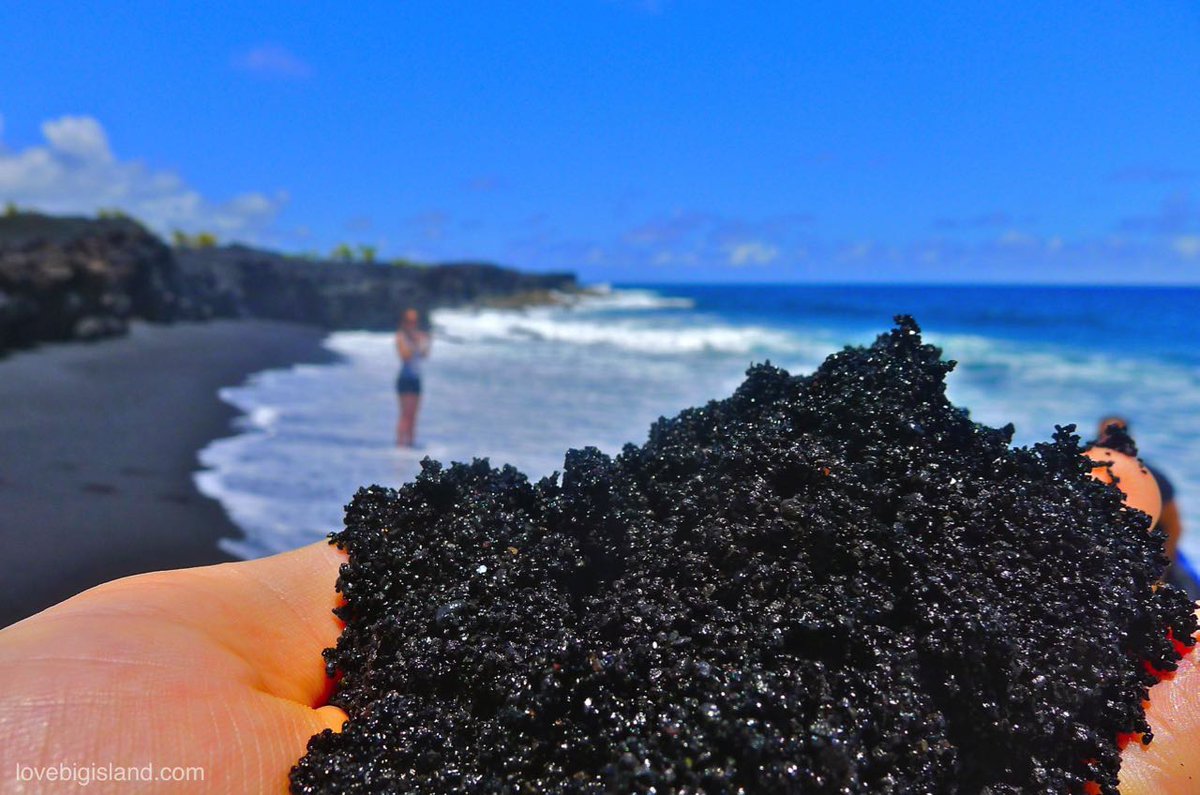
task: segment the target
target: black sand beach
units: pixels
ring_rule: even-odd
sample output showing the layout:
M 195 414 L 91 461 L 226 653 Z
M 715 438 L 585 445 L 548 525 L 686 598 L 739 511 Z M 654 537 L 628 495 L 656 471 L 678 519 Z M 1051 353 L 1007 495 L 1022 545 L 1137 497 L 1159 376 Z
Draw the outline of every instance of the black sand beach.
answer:
M 100 582 L 139 572 L 214 563 L 231 559 L 216 543 L 239 532 L 216 502 L 200 494 L 193 483 L 198 451 L 210 440 L 229 434 L 235 410 L 218 399 L 218 388 L 239 383 L 253 372 L 300 362 L 327 361 L 333 356 L 320 346 L 325 333 L 318 328 L 266 321 L 220 321 L 163 326 L 135 325 L 128 336 L 90 344 L 49 345 L 0 359 L 0 557 L 6 569 L 0 580 L 0 626 L 7 625 Z

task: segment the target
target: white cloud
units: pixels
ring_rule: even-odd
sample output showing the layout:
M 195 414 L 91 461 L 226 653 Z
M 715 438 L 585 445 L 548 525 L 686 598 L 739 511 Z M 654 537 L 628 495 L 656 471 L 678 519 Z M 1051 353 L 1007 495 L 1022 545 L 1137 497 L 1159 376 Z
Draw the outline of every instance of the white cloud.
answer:
M 1032 246 L 1038 242 L 1035 237 L 1027 233 L 1017 229 L 1010 229 L 999 236 L 997 243 L 1001 246 L 1012 248 L 1022 248 Z
M 932 265 L 941 261 L 942 255 L 941 250 L 935 247 L 920 248 L 916 256 L 919 262 Z
M 839 259 L 846 260 L 860 260 L 865 259 L 873 255 L 876 247 L 873 241 L 859 241 L 844 247 L 843 247 L 839 254 Z
M 178 228 L 189 232 L 207 230 L 224 239 L 235 238 L 251 241 L 269 226 L 287 200 L 287 194 L 246 193 L 218 203 L 205 198 L 174 171 L 152 169 L 139 160 L 122 160 L 113 154 L 105 129 L 96 119 L 86 116 L 65 116 L 42 123 L 44 143 L 13 152 L 0 141 L 0 201 L 60 214 L 91 214 L 102 208 L 120 208 L 162 234 Z
M 245 72 L 269 78 L 302 79 L 312 76 L 312 67 L 297 55 L 281 45 L 273 43 L 264 43 L 235 56 L 232 62 L 234 67 Z
M 695 252 L 685 251 L 659 250 L 655 253 L 651 259 L 651 263 L 656 266 L 691 265 L 698 264 L 699 258 Z
M 1200 235 L 1183 235 L 1175 238 L 1173 242 L 1173 248 L 1181 257 L 1189 259 L 1200 257 Z
M 107 136 L 101 125 L 94 118 L 83 116 L 65 116 L 58 119 L 44 122 L 42 126 L 43 133 L 51 148 L 62 155 L 76 158 L 81 161 L 92 161 L 100 163 L 107 163 L 113 159 Z
M 731 265 L 739 267 L 751 265 L 765 265 L 775 260 L 779 254 L 779 249 L 775 246 L 756 241 L 748 241 L 735 244 L 728 247 L 728 260 Z

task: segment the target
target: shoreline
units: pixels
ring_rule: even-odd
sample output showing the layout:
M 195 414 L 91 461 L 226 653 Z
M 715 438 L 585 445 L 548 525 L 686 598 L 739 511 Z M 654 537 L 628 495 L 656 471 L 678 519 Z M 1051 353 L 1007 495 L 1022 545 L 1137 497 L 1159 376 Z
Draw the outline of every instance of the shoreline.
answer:
M 331 364 L 340 356 L 325 347 L 328 329 L 264 320 L 219 320 L 171 325 L 135 323 L 129 336 L 89 343 L 47 344 L 0 359 L 0 548 L 11 569 L 0 585 L 0 628 L 99 583 L 139 572 L 209 564 L 242 559 L 223 550 L 220 540 L 246 538 L 219 501 L 200 492 L 195 476 L 201 469 L 199 453 L 212 442 L 242 433 L 234 422 L 244 413 L 219 397 L 220 388 L 240 385 L 255 373 L 300 364 Z M 1199 594 L 1193 557 L 1180 567 L 1194 598 Z
M 137 573 L 237 560 L 217 546 L 220 539 L 243 536 L 219 502 L 201 494 L 195 483 L 199 451 L 212 441 L 236 433 L 233 422 L 240 412 L 219 398 L 218 389 L 239 384 L 255 372 L 298 364 L 334 362 L 336 355 L 322 347 L 328 331 L 310 326 L 262 320 L 221 320 L 170 325 L 135 323 L 129 335 L 88 344 L 47 344 L 0 359 L 0 553 L 10 569 L 0 581 L 0 628 L 102 582 Z

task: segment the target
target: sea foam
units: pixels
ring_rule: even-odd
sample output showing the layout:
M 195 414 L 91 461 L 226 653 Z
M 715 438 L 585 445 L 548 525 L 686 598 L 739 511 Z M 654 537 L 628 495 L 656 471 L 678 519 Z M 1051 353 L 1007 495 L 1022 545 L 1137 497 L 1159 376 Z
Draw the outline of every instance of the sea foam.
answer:
M 340 357 L 333 363 L 262 372 L 219 395 L 246 415 L 234 436 L 213 442 L 201 452 L 197 482 L 202 492 L 220 501 L 246 536 L 222 543 L 231 553 L 251 558 L 311 542 L 340 527 L 343 507 L 359 486 L 375 483 L 396 487 L 414 476 L 424 455 L 446 462 L 488 456 L 493 464 L 510 463 L 536 478 L 556 471 L 567 448 L 594 445 L 613 455 L 627 442 L 641 442 L 654 419 L 732 392 L 750 363 L 767 360 L 796 372 L 810 372 L 826 355 L 846 344 L 869 343 L 878 323 L 832 325 L 758 317 L 743 320 L 696 308 L 689 298 L 673 298 L 645 290 L 609 290 L 567 305 L 523 310 L 444 310 L 433 313 L 433 354 L 427 365 L 417 450 L 398 450 L 392 445 L 397 408 L 393 386 L 397 363 L 390 333 L 336 331 L 325 344 Z M 949 395 L 978 421 L 993 425 L 1016 424 L 1018 444 L 1049 439 L 1055 424 L 1078 423 L 1086 439 L 1098 417 L 1115 411 L 1155 419 L 1140 426 L 1136 435 L 1147 459 L 1168 469 L 1179 489 L 1184 515 L 1200 519 L 1200 447 L 1191 442 L 1200 414 L 1200 368 L 1151 357 L 1122 357 L 1045 342 L 1018 341 L 970 333 L 942 333 L 926 321 L 927 337 L 961 363 L 949 379 Z M 1200 529 L 1184 544 L 1194 560 L 1200 560 Z

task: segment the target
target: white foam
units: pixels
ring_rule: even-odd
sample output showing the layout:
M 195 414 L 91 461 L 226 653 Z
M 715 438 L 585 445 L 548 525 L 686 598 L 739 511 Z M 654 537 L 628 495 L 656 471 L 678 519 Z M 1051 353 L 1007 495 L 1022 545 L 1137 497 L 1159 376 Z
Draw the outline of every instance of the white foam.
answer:
M 787 334 L 760 327 L 737 327 L 725 325 L 668 328 L 654 327 L 650 322 L 625 320 L 599 321 L 541 312 L 520 314 L 497 311 L 478 312 L 445 312 L 436 317 L 436 329 L 450 341 L 469 342 L 518 342 L 524 340 L 538 340 L 580 345 L 606 345 L 649 354 L 672 354 L 706 352 L 751 354 L 757 352 L 792 352 L 797 350 L 796 341 Z
M 397 451 L 391 444 L 396 414 L 394 346 L 390 334 L 337 331 L 325 343 L 343 358 L 330 365 L 307 365 L 257 374 L 239 387 L 223 390 L 220 396 L 246 414 L 238 435 L 211 443 L 201 454 L 200 490 L 220 501 L 248 537 L 223 544 L 233 554 L 249 557 L 290 548 L 319 538 L 340 526 L 343 507 L 358 487 L 373 483 L 397 486 L 414 476 L 424 455 L 447 462 L 487 456 L 495 463 L 512 463 L 534 478 L 554 472 L 565 449 L 591 444 L 613 454 L 626 442 L 640 442 L 654 419 L 732 392 L 750 362 L 768 358 L 796 372 L 808 372 L 844 342 L 868 342 L 872 332 L 849 338 L 845 331 L 739 325 L 669 304 L 644 291 L 612 291 L 567 307 L 547 307 L 523 311 L 457 310 L 435 312 L 434 351 L 428 366 L 420 425 L 421 451 Z M 1194 527 L 1183 548 L 1200 562 L 1200 446 L 1192 442 L 1200 412 L 1200 369 L 1154 360 L 1093 355 L 1044 344 L 1034 345 L 965 334 L 929 335 L 961 364 L 950 378 L 949 394 L 956 403 L 971 407 L 973 419 L 993 425 L 1015 422 L 1018 444 L 1048 439 L 1055 424 L 1078 423 L 1086 439 L 1097 417 L 1114 412 L 1154 419 L 1137 432 L 1146 459 L 1163 465 L 1179 487 L 1182 512 Z
M 590 294 L 581 299 L 577 305 L 587 308 L 623 310 L 690 309 L 694 307 L 694 301 L 688 298 L 664 296 L 650 290 L 629 289 L 615 290 L 608 286 L 592 288 Z
M 343 357 L 335 364 L 262 372 L 242 386 L 222 391 L 222 397 L 250 416 L 242 434 L 210 444 L 201 454 L 200 489 L 221 501 L 248 538 L 223 544 L 237 555 L 252 556 L 286 549 L 320 537 L 339 526 L 343 506 L 359 486 L 374 483 L 397 486 L 415 475 L 422 455 L 445 461 L 489 457 L 495 464 L 512 463 L 535 478 L 560 468 L 565 449 L 591 444 L 615 454 L 625 442 L 641 442 L 648 426 L 659 417 L 733 390 L 752 359 L 791 350 L 793 358 L 820 359 L 820 345 L 806 343 L 784 332 L 704 321 L 694 327 L 661 328 L 628 317 L 630 305 L 650 302 L 620 298 L 603 305 L 510 312 L 495 310 L 438 312 L 420 423 L 421 451 L 397 451 L 391 444 L 397 408 L 392 385 L 397 364 L 390 334 L 338 331 L 325 344 Z
M 275 425 L 279 418 L 280 414 L 277 408 L 269 406 L 258 406 L 253 408 L 248 416 L 248 420 L 251 426 L 264 430 L 269 430 Z

